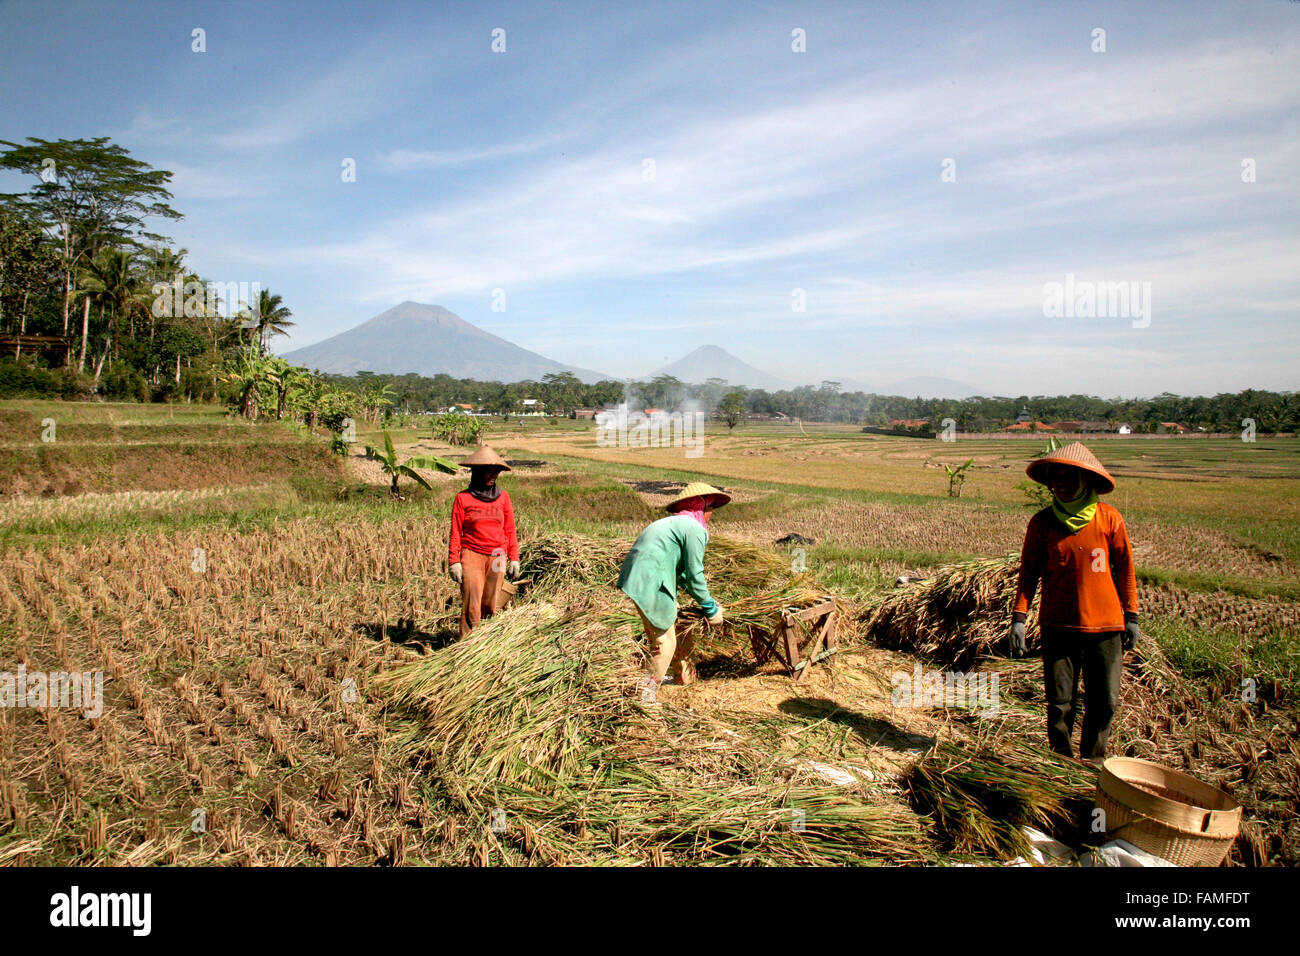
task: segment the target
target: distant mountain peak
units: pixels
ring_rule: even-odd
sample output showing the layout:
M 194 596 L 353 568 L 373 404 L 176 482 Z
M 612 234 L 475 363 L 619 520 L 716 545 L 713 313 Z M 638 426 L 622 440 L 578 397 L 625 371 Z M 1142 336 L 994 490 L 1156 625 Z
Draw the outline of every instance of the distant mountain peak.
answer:
M 709 344 L 699 346 L 676 361 L 662 367 L 651 373 L 647 378 L 652 378 L 662 375 L 670 375 L 690 384 L 702 384 L 710 378 L 721 378 L 731 385 L 774 390 L 789 388 L 790 383 L 750 365 L 717 345 Z
M 333 374 L 349 375 L 362 370 L 385 374 L 418 374 L 431 377 L 440 374 L 486 381 L 512 382 L 541 379 L 545 374 L 569 372 L 589 384 L 612 377 L 592 370 L 570 366 L 531 351 L 473 325 L 444 307 L 407 300 L 348 330 L 314 344 L 288 352 L 282 357 L 294 364 Z

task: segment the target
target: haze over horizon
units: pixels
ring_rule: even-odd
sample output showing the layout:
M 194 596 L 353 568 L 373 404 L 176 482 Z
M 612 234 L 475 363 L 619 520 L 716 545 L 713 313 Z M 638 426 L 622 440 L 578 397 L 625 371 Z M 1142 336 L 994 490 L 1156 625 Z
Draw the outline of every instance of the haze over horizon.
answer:
M 137 159 L 175 172 L 173 205 L 187 217 L 163 228 L 206 279 L 255 282 L 283 296 L 298 326 L 274 347 L 281 353 L 326 340 L 405 300 L 440 304 L 481 329 L 566 364 L 637 377 L 710 343 L 785 381 L 957 379 L 1000 394 L 1184 395 L 1300 387 L 1300 4 L 1258 1 L 1223 8 L 1211 3 L 869 7 L 844 4 L 751 8 L 671 3 L 648 9 L 575 4 L 553 9 L 397 3 L 361 10 L 304 3 L 138 8 L 128 4 L 10 3 L 0 7 L 0 82 L 6 92 L 0 139 L 109 136 Z M 1045 283 L 1075 281 L 1150 283 L 1150 319 L 1045 317 Z M 191 52 L 193 29 L 206 31 L 206 53 Z M 803 30 L 807 52 L 792 51 L 792 30 Z M 492 52 L 495 28 L 505 29 L 505 52 Z M 343 182 L 344 161 L 355 160 L 356 182 Z M 1093 52 L 1095 29 L 1105 29 L 1105 52 Z M 0 192 L 30 185 L 5 174 Z

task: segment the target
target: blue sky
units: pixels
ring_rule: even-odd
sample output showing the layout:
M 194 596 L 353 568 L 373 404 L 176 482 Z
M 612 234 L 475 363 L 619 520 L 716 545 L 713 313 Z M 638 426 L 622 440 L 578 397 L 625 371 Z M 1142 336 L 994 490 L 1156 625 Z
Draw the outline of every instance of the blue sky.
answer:
M 637 377 L 701 344 L 716 343 L 770 373 L 795 381 L 851 380 L 879 388 L 909 376 L 945 376 L 1005 395 L 1074 392 L 1129 396 L 1300 386 L 1300 3 L 1275 0 L 1235 3 L 786 4 L 69 3 L 0 3 L 0 139 L 108 136 L 143 161 L 175 172 L 173 205 L 187 216 L 166 229 L 205 279 L 256 282 L 282 295 L 300 325 L 278 351 L 309 344 L 356 325 L 406 298 L 445 306 L 474 324 L 562 362 Z M 1126 317 L 1046 318 L 1044 284 L 1075 281 L 1151 283 L 1150 323 L 1140 328 Z M 206 53 L 191 51 L 193 29 L 206 30 Z M 491 51 L 493 29 L 505 29 L 505 53 Z M 806 53 L 791 50 L 794 29 L 806 31 Z M 1093 29 L 1104 28 L 1106 52 L 1093 52 Z M 1255 160 L 1256 182 L 1242 182 L 1244 159 Z M 346 158 L 356 160 L 356 182 L 340 176 Z M 505 290 L 505 312 L 492 311 L 494 289 Z M 793 310 L 793 289 L 805 290 L 806 311 Z M 941 179 L 945 159 L 955 161 L 956 182 Z

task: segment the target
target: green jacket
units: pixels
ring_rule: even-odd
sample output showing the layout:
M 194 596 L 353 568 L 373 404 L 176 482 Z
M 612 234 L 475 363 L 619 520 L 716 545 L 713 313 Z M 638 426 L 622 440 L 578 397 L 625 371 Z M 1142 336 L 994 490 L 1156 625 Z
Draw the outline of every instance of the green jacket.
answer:
M 670 515 L 652 523 L 641 533 L 621 567 L 618 587 L 633 600 L 653 626 L 666 629 L 675 623 L 677 614 L 677 591 L 679 585 L 696 600 L 707 617 L 717 615 L 718 607 L 710 594 L 704 577 L 703 562 L 708 535 L 704 527 L 691 517 Z

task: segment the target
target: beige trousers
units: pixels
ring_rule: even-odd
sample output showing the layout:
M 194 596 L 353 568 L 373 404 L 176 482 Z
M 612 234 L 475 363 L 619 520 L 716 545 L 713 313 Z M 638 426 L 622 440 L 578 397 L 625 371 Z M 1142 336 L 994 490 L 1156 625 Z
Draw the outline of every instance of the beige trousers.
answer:
M 675 682 L 679 684 L 690 684 L 695 678 L 694 666 L 690 659 L 694 649 L 694 634 L 689 634 L 679 642 L 674 625 L 666 629 L 656 628 L 637 607 L 647 639 L 649 660 L 648 671 L 656 682 L 662 682 L 671 668 Z

